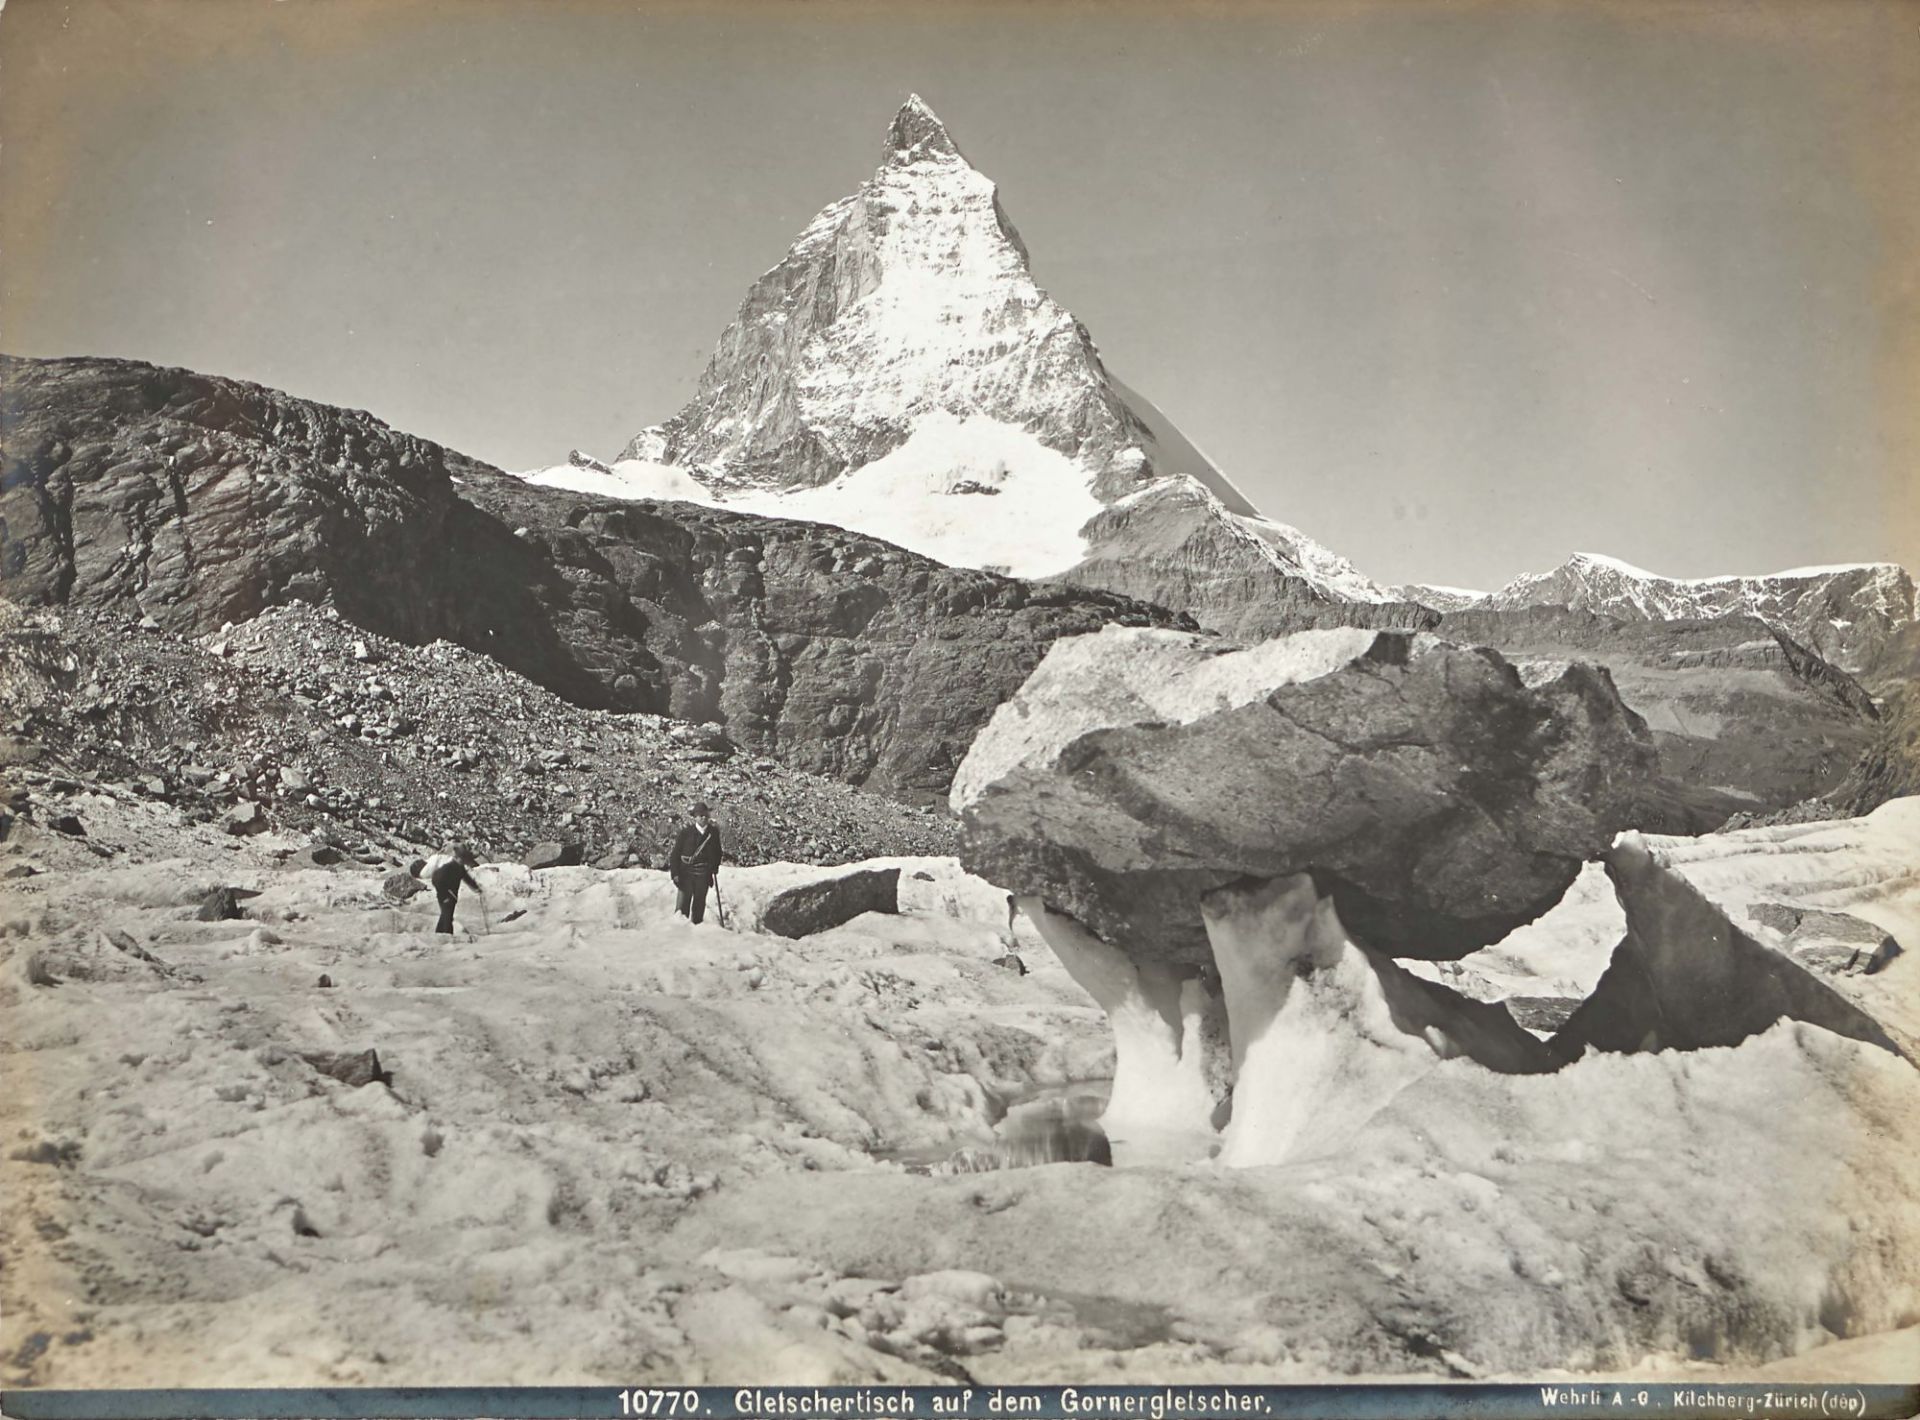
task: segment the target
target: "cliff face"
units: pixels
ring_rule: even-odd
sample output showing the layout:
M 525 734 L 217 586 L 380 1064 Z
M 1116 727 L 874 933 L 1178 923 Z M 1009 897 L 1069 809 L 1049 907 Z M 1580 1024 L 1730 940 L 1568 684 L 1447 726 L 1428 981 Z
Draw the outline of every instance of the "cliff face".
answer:
M 23 603 L 137 609 L 169 631 L 202 635 L 290 601 L 331 602 L 355 624 L 413 645 L 441 638 L 480 651 L 579 705 L 719 722 L 738 745 L 902 797 L 937 797 L 978 726 L 1024 679 L 1054 639 L 1105 623 L 1172 624 L 1174 615 L 1119 598 L 950 568 L 840 528 L 769 520 L 681 503 L 636 504 L 539 489 L 359 412 L 310 403 L 260 386 L 119 360 L 5 360 L 0 366 L 0 565 L 6 597 Z
M 1879 733 L 1875 703 L 1854 679 L 1764 621 L 1740 615 L 1681 621 L 1626 620 L 1558 607 L 1539 606 L 1515 610 L 1475 609 L 1445 614 L 1439 631 L 1452 639 L 1494 646 L 1516 661 L 1585 659 L 1607 666 L 1623 700 L 1647 721 L 1659 748 L 1663 772 L 1669 779 L 1694 787 L 1703 821 L 1737 812 L 1780 808 L 1833 789 Z
M 511 476 L 490 472 L 471 476 L 464 491 L 474 504 L 510 524 L 559 571 L 571 595 L 551 612 L 569 644 L 628 647 L 625 662 L 656 706 L 675 717 L 720 722 L 739 743 L 772 752 L 787 763 L 914 799 L 941 795 L 980 725 L 1020 686 L 1054 640 L 1107 625 L 1191 625 L 1173 613 L 1115 596 L 946 567 L 884 543 L 828 525 L 753 517 L 677 502 L 625 502 L 532 489 Z M 621 663 L 607 662 L 618 690 Z

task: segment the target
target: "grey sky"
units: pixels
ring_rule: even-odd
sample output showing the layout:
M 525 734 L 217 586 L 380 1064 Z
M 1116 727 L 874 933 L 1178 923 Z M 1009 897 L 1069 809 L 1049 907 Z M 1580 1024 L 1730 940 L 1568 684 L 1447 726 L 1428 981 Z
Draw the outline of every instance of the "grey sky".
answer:
M 1383 578 L 1488 585 L 1587 548 L 1681 576 L 1882 558 L 1920 563 L 1920 5 L 1829 0 L 1787 4 L 1113 4 L 577 3 L 573 0 L 9 0 L 0 23 L 0 346 L 14 353 L 126 355 L 248 378 L 357 408 L 512 468 L 555 461 L 576 444 L 604 456 L 682 403 L 740 297 L 815 212 L 871 174 L 893 109 L 918 90 L 1000 191 L 1044 285 L 1087 323 L 1114 371 L 1161 406 L 1257 502 Z

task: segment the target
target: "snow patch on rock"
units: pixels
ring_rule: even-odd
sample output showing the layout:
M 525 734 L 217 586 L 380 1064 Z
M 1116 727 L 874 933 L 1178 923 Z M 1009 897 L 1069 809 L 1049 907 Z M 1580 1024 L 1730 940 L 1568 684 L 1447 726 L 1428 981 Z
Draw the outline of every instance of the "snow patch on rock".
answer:
M 1084 524 L 1101 510 L 1087 470 L 1018 427 L 983 415 L 958 416 L 940 409 L 917 418 L 906 441 L 885 455 L 820 486 L 794 489 L 743 488 L 724 497 L 725 506 L 763 515 L 794 518 L 859 530 L 953 566 L 991 569 L 1030 579 L 1066 571 L 1085 556 Z
M 965 809 L 985 788 L 1021 764 L 1046 760 L 1087 731 L 1132 720 L 1183 724 L 1249 704 L 1280 687 L 1324 676 L 1366 653 L 1379 637 L 1377 632 L 1353 627 L 1307 631 L 1242 648 L 1223 647 L 1220 642 L 1188 633 L 1107 626 L 1100 632 L 1057 642 L 1019 695 L 999 707 L 956 774 L 949 801 L 956 813 Z
M 514 474 L 532 485 L 622 499 L 661 499 L 712 505 L 719 501 L 707 488 L 683 469 L 641 459 L 623 459 L 611 465 L 587 458 Z

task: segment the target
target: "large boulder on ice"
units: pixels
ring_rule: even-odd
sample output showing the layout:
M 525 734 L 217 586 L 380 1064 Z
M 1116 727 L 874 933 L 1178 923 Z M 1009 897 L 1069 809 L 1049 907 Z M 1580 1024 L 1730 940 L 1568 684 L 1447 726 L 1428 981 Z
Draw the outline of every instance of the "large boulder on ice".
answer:
M 1622 703 L 1606 673 L 1578 663 L 1556 666 L 1530 681 L 1496 652 L 1453 645 L 1425 633 L 1344 629 L 1307 631 L 1242 649 L 1179 632 L 1114 627 L 1056 645 L 1014 699 L 997 711 L 957 773 L 951 801 L 963 820 L 968 870 L 1045 901 L 1135 956 L 1199 970 L 1212 962 L 1199 906 L 1202 895 L 1242 878 L 1310 874 L 1357 943 L 1392 956 L 1455 958 L 1497 940 L 1553 905 L 1577 874 L 1631 820 L 1653 777 L 1654 754 L 1643 724 Z
M 1758 903 L 1749 909 L 1749 916 L 1781 933 L 1783 947 L 1801 963 L 1820 971 L 1836 975 L 1870 975 L 1884 969 L 1902 950 L 1895 938 L 1880 926 L 1847 913 L 1773 903 Z
M 858 869 L 804 883 L 776 894 L 766 903 L 759 920 L 760 929 L 787 938 L 799 938 L 842 925 L 865 913 L 898 914 L 898 889 L 900 870 L 896 867 Z

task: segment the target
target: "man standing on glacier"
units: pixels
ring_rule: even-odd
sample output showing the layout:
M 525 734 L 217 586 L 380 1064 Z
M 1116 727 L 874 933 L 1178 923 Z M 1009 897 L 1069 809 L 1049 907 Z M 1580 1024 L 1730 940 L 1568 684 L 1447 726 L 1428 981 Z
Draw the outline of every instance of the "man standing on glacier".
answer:
M 708 890 L 717 877 L 723 850 L 717 827 L 712 822 L 709 804 L 701 801 L 693 804 L 691 810 L 692 822 L 682 827 L 677 834 L 669 862 L 670 877 L 678 890 L 676 911 L 695 924 L 702 922 Z
M 435 930 L 436 934 L 452 934 L 454 930 L 454 916 L 461 885 L 465 884 L 484 896 L 484 890 L 468 870 L 478 862 L 472 848 L 464 843 L 448 843 L 441 852 L 426 860 L 420 869 L 420 876 L 424 877 L 434 890 L 441 911 Z

